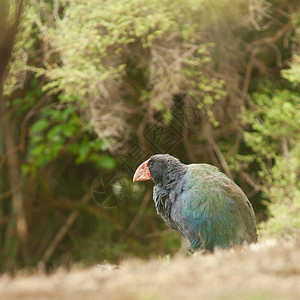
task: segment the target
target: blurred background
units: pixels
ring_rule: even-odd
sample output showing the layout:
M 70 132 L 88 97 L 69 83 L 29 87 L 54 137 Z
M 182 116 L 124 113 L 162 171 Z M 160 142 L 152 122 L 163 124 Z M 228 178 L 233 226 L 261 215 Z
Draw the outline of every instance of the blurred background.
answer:
M 48 267 L 78 263 L 85 265 L 106 261 L 115 262 L 133 256 L 142 258 L 175 253 L 182 246 L 180 236 L 168 229 L 156 212 L 152 198 L 152 182 L 132 184 L 132 176 L 137 166 L 151 155 L 157 153 L 169 153 L 185 163 L 205 162 L 216 165 L 242 188 L 252 203 L 256 213 L 261 239 L 272 236 L 294 239 L 300 236 L 300 6 L 299 0 L 130 0 L 122 1 L 88 0 L 20 0 L 10 1 L 2 0 L 0 6 L 0 110 L 1 114 L 0 145 L 0 271 L 6 271 L 43 264 Z

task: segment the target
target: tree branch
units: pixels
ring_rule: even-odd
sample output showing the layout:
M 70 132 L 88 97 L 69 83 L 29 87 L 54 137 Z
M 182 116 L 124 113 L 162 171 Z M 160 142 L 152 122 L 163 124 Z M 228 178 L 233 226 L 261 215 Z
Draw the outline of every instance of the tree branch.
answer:
M 12 191 L 12 200 L 14 211 L 16 218 L 16 223 L 17 231 L 18 235 L 23 243 L 25 242 L 27 235 L 27 223 L 25 218 L 25 214 L 22 193 L 21 195 L 20 186 L 21 188 L 20 179 L 19 164 L 18 157 L 16 151 L 14 151 L 15 147 L 14 134 L 9 123 L 8 117 L 1 117 L 1 123 L 3 131 L 3 135 L 6 149 L 8 172 L 9 179 Z
M 267 43 L 274 43 L 280 39 L 283 35 L 293 27 L 293 25 L 292 21 L 290 21 L 286 24 L 272 36 L 270 38 L 269 36 L 253 42 L 248 46 L 248 52 L 252 52 L 255 48 Z
M 53 254 L 55 251 L 58 245 L 65 236 L 69 230 L 76 220 L 79 215 L 79 210 L 74 210 L 76 211 L 71 212 L 65 223 L 58 232 L 54 238 L 51 242 L 43 256 L 40 262 L 41 266 L 43 267 Z M 91 196 L 91 192 L 89 191 L 81 198 L 80 203 L 82 204 L 86 203 L 90 200 Z M 97 188 L 100 184 L 95 183 L 94 188 Z
M 1 19 L 0 23 L 1 27 L 0 44 L 0 101 L 3 100 L 2 98 L 4 82 L 7 76 L 8 72 L 7 67 L 9 63 L 12 54 L 15 41 L 21 19 L 23 9 L 24 5 L 24 0 L 19 0 L 16 6 L 15 17 L 13 22 L 11 26 L 7 17 L 9 10 L 9 1 L 1 1 L 0 8 L 1 13 L 0 14 Z
M 209 124 L 208 125 L 208 121 L 207 121 L 204 126 L 204 130 L 208 143 L 212 148 L 218 159 L 224 171 L 228 177 L 232 179 L 233 178 L 228 165 L 221 151 L 215 141 L 213 137 L 213 134 Z
M 121 236 L 120 242 L 122 243 L 128 235 L 130 235 L 132 232 L 136 227 L 140 221 L 146 208 L 148 204 L 151 199 L 152 193 L 151 189 L 147 189 L 147 191 L 145 195 L 142 203 L 138 211 L 130 224 L 122 237 Z

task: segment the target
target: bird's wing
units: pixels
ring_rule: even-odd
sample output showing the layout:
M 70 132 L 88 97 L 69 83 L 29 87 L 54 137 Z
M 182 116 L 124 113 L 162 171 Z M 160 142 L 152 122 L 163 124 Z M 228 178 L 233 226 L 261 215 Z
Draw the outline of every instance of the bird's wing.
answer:
M 223 248 L 229 247 L 234 243 L 239 243 L 244 239 L 248 241 L 247 234 L 247 226 L 254 227 L 252 217 L 249 213 L 249 208 L 245 199 L 248 201 L 246 197 L 239 187 L 222 173 L 215 168 L 210 168 L 205 165 L 194 165 L 189 171 L 182 191 L 180 196 L 182 203 L 182 216 L 190 226 L 193 233 L 193 239 L 190 245 L 191 248 L 204 248 L 211 250 L 216 246 Z M 256 228 L 254 228 L 252 233 L 256 234 Z

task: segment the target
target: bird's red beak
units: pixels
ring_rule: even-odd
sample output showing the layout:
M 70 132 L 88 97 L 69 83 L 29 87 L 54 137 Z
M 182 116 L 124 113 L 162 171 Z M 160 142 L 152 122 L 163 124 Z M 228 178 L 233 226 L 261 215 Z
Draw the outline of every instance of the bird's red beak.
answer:
M 133 182 L 139 181 L 143 181 L 151 179 L 151 176 L 147 165 L 149 161 L 149 159 L 148 159 L 139 166 L 135 172 L 134 176 L 133 177 Z

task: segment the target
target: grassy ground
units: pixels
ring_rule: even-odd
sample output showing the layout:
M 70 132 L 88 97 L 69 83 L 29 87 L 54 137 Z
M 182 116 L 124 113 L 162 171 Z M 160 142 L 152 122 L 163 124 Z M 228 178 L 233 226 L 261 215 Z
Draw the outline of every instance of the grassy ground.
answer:
M 270 240 L 263 243 L 224 251 L 218 250 L 213 254 L 199 255 L 195 257 L 185 257 L 179 256 L 171 258 L 157 259 L 145 262 L 136 260 L 125 261 L 118 266 L 112 265 L 98 265 L 88 269 L 81 269 L 75 268 L 70 271 L 59 270 L 48 276 L 42 273 L 27 275 L 21 273 L 13 278 L 6 275 L 0 276 L 0 299 L 98 299 L 121 300 L 138 299 L 145 300 L 168 299 L 219 299 L 223 300 L 230 299 L 262 300 L 267 299 L 300 299 L 300 243 Z

